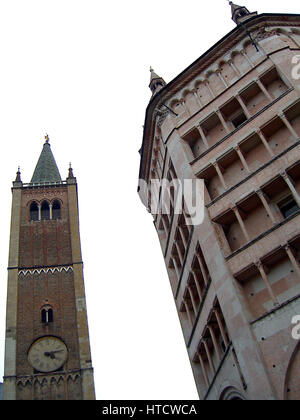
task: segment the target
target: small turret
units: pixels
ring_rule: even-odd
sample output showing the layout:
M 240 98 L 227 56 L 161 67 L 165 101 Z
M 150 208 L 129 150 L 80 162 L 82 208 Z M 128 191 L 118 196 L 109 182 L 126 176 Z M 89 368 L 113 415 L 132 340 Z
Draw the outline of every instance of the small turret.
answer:
M 229 1 L 230 7 L 231 5 L 232 20 L 238 25 L 257 15 L 257 12 L 251 12 L 244 6 L 240 6 L 236 4 L 235 4 L 231 1 Z
M 166 83 L 163 78 L 162 78 L 156 74 L 152 68 L 150 67 L 151 76 L 150 77 L 150 82 L 149 87 L 152 92 L 152 96 L 153 96 L 161 89 L 166 85 Z

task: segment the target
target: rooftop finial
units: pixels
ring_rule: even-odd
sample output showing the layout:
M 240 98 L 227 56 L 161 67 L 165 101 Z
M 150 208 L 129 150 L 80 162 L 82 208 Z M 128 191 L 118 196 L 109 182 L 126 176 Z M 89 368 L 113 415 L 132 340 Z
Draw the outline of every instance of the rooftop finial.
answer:
M 229 0 L 228 1 L 229 5 L 231 6 L 232 20 L 238 25 L 257 15 L 257 12 L 250 12 L 245 6 L 241 6 L 236 4 Z
M 49 139 L 50 141 L 48 134 L 46 133 L 45 137 L 46 143 L 49 143 Z

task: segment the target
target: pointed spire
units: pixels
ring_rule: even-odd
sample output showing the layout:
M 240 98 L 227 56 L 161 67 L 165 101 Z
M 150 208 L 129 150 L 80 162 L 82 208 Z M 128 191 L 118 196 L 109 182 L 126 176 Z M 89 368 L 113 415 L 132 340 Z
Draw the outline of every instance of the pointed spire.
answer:
M 50 146 L 48 133 L 45 137 L 45 142 L 34 172 L 33 177 L 32 175 L 31 183 L 40 183 L 57 182 L 61 182 L 61 177 L 53 155 Z
M 18 165 L 18 170 L 16 174 L 16 177 L 15 182 L 22 182 L 21 179 L 20 165 L 19 167 Z
M 166 85 L 166 83 L 163 78 L 162 78 L 156 74 L 152 68 L 153 67 L 150 67 L 150 71 L 151 75 L 150 78 L 150 82 L 149 87 L 152 92 L 152 96 L 154 95 L 161 89 Z
M 238 25 L 257 15 L 257 12 L 250 12 L 245 6 L 241 6 L 236 4 L 231 1 L 228 0 L 229 4 L 231 7 L 232 20 Z
M 76 177 L 74 176 L 72 167 L 71 163 L 69 163 L 69 167 L 67 181 L 68 184 L 72 184 L 76 183 Z
M 13 187 L 22 187 L 23 183 L 22 185 L 21 175 L 20 168 L 18 165 L 18 172 L 17 170 L 15 181 L 13 181 Z

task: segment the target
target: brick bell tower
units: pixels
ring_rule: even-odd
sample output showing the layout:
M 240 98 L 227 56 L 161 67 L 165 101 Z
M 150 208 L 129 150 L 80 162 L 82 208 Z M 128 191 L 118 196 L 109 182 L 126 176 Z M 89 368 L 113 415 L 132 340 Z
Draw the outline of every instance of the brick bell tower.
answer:
M 4 389 L 4 400 L 95 400 L 93 372 L 90 350 L 80 241 L 77 193 L 77 184 L 71 166 L 66 181 L 62 180 L 50 147 L 48 135 L 47 137 L 30 183 L 22 184 L 19 169 L 12 190 L 12 205 L 8 273 L 5 356 Z

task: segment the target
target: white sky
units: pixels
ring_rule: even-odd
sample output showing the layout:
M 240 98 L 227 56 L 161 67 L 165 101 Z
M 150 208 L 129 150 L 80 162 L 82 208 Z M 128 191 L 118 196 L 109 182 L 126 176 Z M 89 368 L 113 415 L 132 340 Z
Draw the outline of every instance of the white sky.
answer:
M 97 399 L 198 399 L 197 394 L 158 240 L 150 216 L 140 202 L 137 193 L 139 162 L 138 151 L 141 145 L 145 112 L 149 97 L 150 64 L 168 83 L 235 26 L 231 19 L 229 6 L 225 0 L 200 1 L 196 0 L 109 1 L 91 0 L 0 0 L 0 136 L 2 147 L 0 174 L 2 185 L 2 197 L 0 211 L 1 248 L 0 257 L 0 382 L 3 374 L 7 265 L 11 202 L 11 183 L 20 164 L 23 182 L 29 182 L 43 145 L 45 132 L 49 134 L 52 149 L 63 179 L 67 176 L 68 165 L 71 161 L 78 182 L 81 237 L 91 344 Z M 299 13 L 299 0 L 272 1 L 244 0 L 248 9 L 260 12 Z

